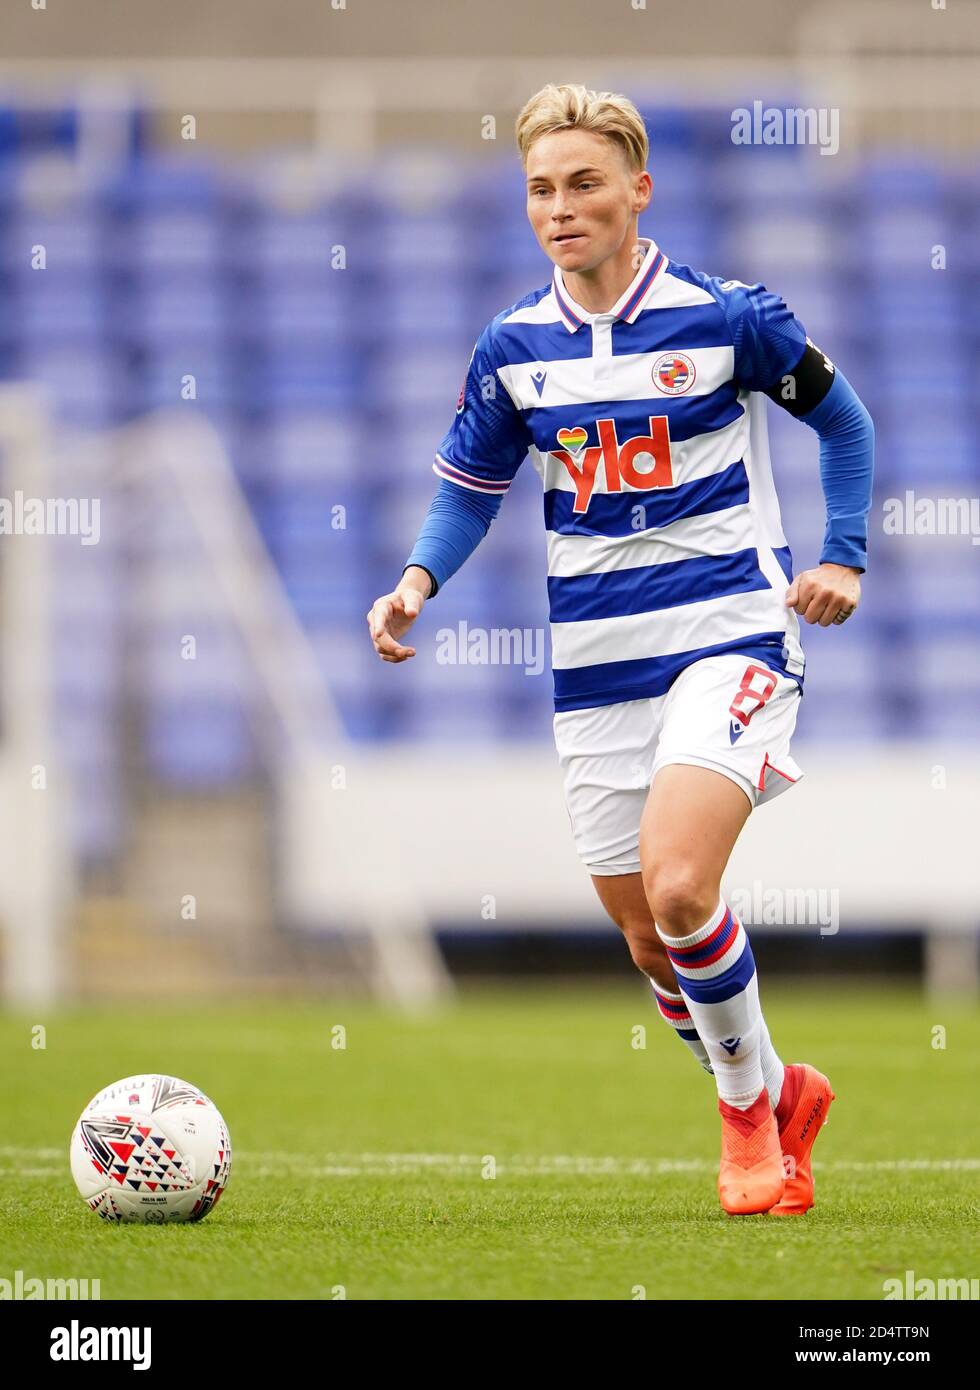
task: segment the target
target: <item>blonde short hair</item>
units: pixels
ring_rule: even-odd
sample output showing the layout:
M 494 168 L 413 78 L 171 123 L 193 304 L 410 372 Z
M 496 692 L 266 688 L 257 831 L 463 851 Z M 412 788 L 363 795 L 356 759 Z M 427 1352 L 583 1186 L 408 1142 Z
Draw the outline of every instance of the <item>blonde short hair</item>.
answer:
M 635 105 L 625 96 L 608 92 L 596 92 L 578 84 L 548 84 L 529 99 L 517 118 L 515 135 L 525 169 L 531 144 L 542 136 L 564 129 L 583 129 L 606 137 L 622 148 L 631 171 L 638 172 L 645 169 L 649 154 L 649 140 L 643 120 Z

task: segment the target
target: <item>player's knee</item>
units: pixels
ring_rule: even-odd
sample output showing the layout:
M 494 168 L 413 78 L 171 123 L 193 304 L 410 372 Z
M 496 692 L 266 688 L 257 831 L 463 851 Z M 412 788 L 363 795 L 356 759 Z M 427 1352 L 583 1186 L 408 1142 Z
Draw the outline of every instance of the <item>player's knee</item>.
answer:
M 710 919 L 719 903 L 719 886 L 705 881 L 683 866 L 654 864 L 644 874 L 644 886 L 653 917 L 664 931 L 673 935 L 685 935 L 696 930 Z

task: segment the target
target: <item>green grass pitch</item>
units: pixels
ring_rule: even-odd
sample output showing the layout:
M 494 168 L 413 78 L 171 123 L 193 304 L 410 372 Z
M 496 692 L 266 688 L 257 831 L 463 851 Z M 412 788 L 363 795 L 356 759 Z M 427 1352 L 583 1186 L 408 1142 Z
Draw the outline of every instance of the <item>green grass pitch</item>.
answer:
M 367 1004 L 280 1002 L 64 1013 L 45 1019 L 0 1015 L 3 1084 L 0 1112 L 0 1277 L 99 1278 L 102 1298 L 603 1299 L 882 1299 L 885 1278 L 975 1276 L 978 1150 L 975 1074 L 980 1025 L 976 1010 L 892 989 L 765 987 L 766 1020 L 784 1060 L 810 1060 L 829 1074 L 839 1097 L 816 1147 L 817 1206 L 806 1218 L 726 1217 L 715 1192 L 719 1131 L 713 1082 L 671 1035 L 644 988 L 472 990 L 434 1014 L 409 1019 Z M 91 1214 L 76 1193 L 67 1164 L 67 1142 L 81 1107 L 104 1085 L 143 1070 L 176 1073 L 207 1091 L 226 1115 L 235 1152 L 230 1185 L 214 1213 L 196 1226 L 108 1226 Z M 46 1047 L 32 1048 L 32 1025 L 45 1022 Z M 646 1048 L 634 1047 L 636 1025 L 646 1028 Z M 934 1047 L 935 1028 L 945 1029 L 945 1047 Z

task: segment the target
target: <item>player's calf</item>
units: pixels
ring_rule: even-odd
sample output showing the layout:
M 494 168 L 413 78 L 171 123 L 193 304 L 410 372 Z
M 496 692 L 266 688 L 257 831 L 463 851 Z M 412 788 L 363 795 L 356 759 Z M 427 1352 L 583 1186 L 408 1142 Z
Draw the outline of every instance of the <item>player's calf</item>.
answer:
M 706 1071 L 710 1073 L 712 1069 L 708 1056 L 677 985 L 676 978 L 665 947 L 659 937 L 647 903 L 640 873 L 622 875 L 594 875 L 593 879 L 600 899 L 609 915 L 622 932 L 634 964 L 650 983 L 660 1015 Z

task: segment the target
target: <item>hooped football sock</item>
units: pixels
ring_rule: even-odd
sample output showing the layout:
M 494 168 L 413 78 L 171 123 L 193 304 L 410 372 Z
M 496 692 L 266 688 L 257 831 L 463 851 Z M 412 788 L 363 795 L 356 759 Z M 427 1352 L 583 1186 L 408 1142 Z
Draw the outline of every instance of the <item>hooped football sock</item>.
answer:
M 764 1081 L 772 1109 L 777 1112 L 784 1083 L 785 1070 L 784 1065 L 773 1047 L 768 1029 L 760 1009 L 760 1058 Z
M 656 926 L 675 971 L 676 978 L 696 1030 L 704 1044 L 714 1072 L 719 1098 L 738 1108 L 747 1109 L 757 1099 L 765 1084 L 761 1058 L 762 1019 L 754 958 L 744 928 L 722 899 L 709 921 L 687 937 L 671 937 Z
M 666 990 L 651 978 L 650 981 L 660 1014 L 687 1046 L 703 1068 L 710 1074 L 713 1070 L 707 1051 L 695 1027 L 682 994 Z

